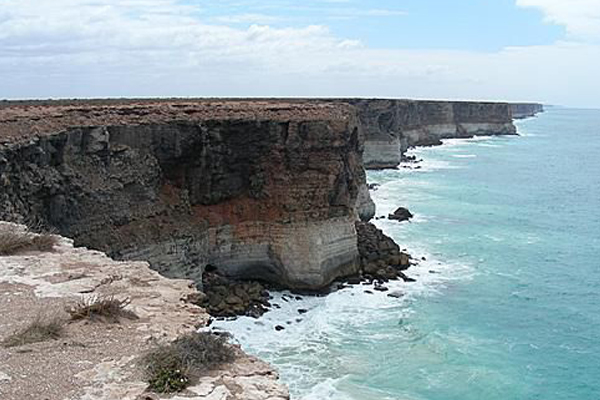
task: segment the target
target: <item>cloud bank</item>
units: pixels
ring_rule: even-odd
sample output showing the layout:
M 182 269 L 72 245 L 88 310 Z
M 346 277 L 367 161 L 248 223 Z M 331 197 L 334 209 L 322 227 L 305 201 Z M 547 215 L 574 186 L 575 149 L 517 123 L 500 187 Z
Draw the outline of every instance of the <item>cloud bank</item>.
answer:
M 572 35 L 569 40 L 546 46 L 508 48 L 492 53 L 463 51 L 370 49 L 358 41 L 333 35 L 326 26 L 278 27 L 269 26 L 274 15 L 233 15 L 220 21 L 205 15 L 203 8 L 174 0 L 4 0 L 0 12 L 0 97 L 13 98 L 148 96 L 350 96 L 509 100 L 532 100 L 573 105 L 600 106 L 597 72 L 600 68 L 600 48 L 594 40 L 597 24 L 588 8 L 599 1 L 580 0 L 579 14 L 570 9 L 566 13 L 557 1 L 517 0 L 518 5 L 543 9 L 549 21 L 565 24 Z M 236 27 L 235 22 L 258 20 L 262 22 L 245 27 Z M 377 14 L 385 14 L 385 10 L 376 10 Z

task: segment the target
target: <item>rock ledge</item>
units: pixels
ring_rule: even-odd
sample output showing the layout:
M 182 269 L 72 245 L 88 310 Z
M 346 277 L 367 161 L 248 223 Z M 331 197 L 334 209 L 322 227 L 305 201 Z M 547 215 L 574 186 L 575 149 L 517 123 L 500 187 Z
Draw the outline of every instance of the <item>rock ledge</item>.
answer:
M 36 318 L 49 315 L 63 317 L 65 307 L 71 303 L 88 297 L 109 295 L 130 300 L 129 308 L 140 317 L 134 321 L 124 320 L 117 324 L 81 322 L 67 324 L 62 339 L 11 348 L 0 347 L 0 397 L 4 400 L 19 400 L 30 398 L 103 400 L 108 399 L 131 400 L 161 398 L 144 392 L 147 386 L 136 363 L 138 357 L 153 346 L 204 326 L 210 318 L 204 309 L 184 301 L 197 293 L 191 281 L 165 278 L 149 268 L 146 262 L 116 262 L 100 252 L 74 247 L 72 240 L 61 238 L 52 252 L 33 252 L 0 258 L 0 340 L 23 327 Z M 172 398 L 193 400 L 208 399 L 280 400 L 289 399 L 288 389 L 278 381 L 278 374 L 267 364 L 238 350 L 238 356 L 235 362 L 212 372 L 184 392 Z M 0 222 L 0 229 L 25 229 L 21 226 Z

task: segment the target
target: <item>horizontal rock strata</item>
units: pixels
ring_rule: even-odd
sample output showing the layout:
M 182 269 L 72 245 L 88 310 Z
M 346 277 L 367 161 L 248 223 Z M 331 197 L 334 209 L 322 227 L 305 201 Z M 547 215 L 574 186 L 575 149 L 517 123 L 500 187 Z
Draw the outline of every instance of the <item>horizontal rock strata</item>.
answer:
M 322 289 L 337 277 L 356 273 L 359 265 L 354 222 L 359 216 L 367 220 L 375 213 L 367 189 L 362 161 L 363 137 L 353 109 L 345 104 L 263 101 L 237 101 L 233 102 L 181 101 L 133 102 L 101 101 L 97 102 L 21 103 L 0 106 L 0 200 L 0 218 L 20 222 L 33 220 L 57 229 L 63 235 L 74 238 L 76 243 L 104 251 L 120 259 L 145 260 L 165 276 L 191 278 L 200 283 L 204 265 L 211 264 L 228 276 L 273 281 L 294 289 Z
M 505 103 L 426 101 L 399 100 L 362 99 L 347 101 L 356 108 L 365 133 L 364 163 L 367 168 L 372 169 L 394 168 L 398 166 L 405 151 L 412 146 L 440 145 L 441 139 L 454 138 L 469 138 L 475 136 L 500 135 L 516 135 L 516 129 L 513 124 L 512 107 Z
M 516 104 L 511 104 L 511 109 L 512 115 L 514 119 L 522 119 L 532 117 L 544 111 L 544 107 L 542 104 L 528 103 L 518 103 Z

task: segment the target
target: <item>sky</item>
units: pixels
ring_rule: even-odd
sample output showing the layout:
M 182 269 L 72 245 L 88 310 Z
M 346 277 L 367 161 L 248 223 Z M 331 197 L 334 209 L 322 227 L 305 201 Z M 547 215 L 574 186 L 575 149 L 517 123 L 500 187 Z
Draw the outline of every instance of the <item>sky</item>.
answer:
M 145 97 L 275 97 L 368 97 L 532 101 L 577 107 L 600 107 L 600 0 L 182 0 L 0 0 L 0 98 Z

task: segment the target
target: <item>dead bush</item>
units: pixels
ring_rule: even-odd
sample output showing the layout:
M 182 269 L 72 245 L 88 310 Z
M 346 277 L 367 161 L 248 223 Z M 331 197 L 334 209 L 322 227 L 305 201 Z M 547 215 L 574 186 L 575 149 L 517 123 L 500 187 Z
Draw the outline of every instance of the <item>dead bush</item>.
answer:
M 1 342 L 6 347 L 15 347 L 33 343 L 35 343 L 58 339 L 62 336 L 64 322 L 58 317 L 47 318 L 45 319 L 38 317 L 24 328 L 14 333 Z
M 27 231 L 23 231 L 6 227 L 0 227 L 0 256 L 9 256 L 28 251 L 52 251 L 53 247 L 58 243 L 58 237 L 47 233 L 39 234 L 35 234 Z
M 131 311 L 126 309 L 130 302 L 129 299 L 120 300 L 112 296 L 97 296 L 84 299 L 66 309 L 72 320 L 81 320 L 85 319 L 95 321 L 114 323 L 118 323 L 122 318 L 131 320 L 138 319 L 137 315 Z
M 160 393 L 167 393 L 178 392 L 187 387 L 190 381 L 200 376 L 207 371 L 221 364 L 233 361 L 235 357 L 235 352 L 231 346 L 227 344 L 227 340 L 225 336 L 208 333 L 193 333 L 181 337 L 167 345 L 160 346 L 150 352 L 143 357 L 142 362 L 150 390 Z

